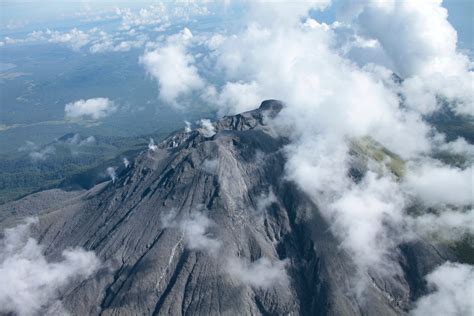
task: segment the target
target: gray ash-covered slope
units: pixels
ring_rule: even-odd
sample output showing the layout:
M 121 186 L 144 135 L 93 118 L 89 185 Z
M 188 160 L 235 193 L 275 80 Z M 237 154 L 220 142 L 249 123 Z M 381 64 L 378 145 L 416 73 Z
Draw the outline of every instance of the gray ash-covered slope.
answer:
M 215 124 L 215 135 L 208 137 L 200 130 L 176 133 L 154 148 L 139 155 L 129 168 L 120 173 L 115 183 L 107 182 L 86 191 L 64 194 L 54 191 L 45 192 L 1 207 L 2 220 L 4 226 L 35 208 L 40 220 L 35 233 L 50 260 L 59 259 L 64 248 L 78 246 L 94 251 L 103 263 L 103 268 L 91 278 L 73 283 L 61 293 L 61 299 L 66 309 L 76 315 L 261 315 L 393 315 L 406 313 L 414 299 L 425 292 L 423 276 L 443 259 L 432 245 L 420 242 L 403 245 L 395 255 L 402 271 L 389 277 L 372 276 L 362 300 L 358 300 L 352 289 L 356 268 L 350 256 L 342 250 L 316 206 L 292 183 L 285 180 L 284 173 L 285 158 L 283 149 L 288 140 L 277 136 L 265 122 L 280 111 L 282 104 L 277 101 L 264 101 L 259 109 L 222 119 Z M 229 257 L 249 264 L 265 257 L 270 262 L 284 262 L 284 267 L 279 273 L 289 276 L 271 284 L 261 284 L 229 270 Z M 201 238 L 200 233 L 186 237 L 181 224 L 197 214 L 204 214 L 214 224 L 206 226 L 205 244 L 193 245 L 192 237 Z

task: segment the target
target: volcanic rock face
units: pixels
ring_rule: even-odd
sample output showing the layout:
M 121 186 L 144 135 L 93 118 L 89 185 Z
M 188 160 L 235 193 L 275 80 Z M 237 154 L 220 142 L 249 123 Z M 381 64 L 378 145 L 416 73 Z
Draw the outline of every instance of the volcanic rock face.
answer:
M 48 259 L 55 261 L 67 247 L 81 247 L 95 252 L 102 262 L 102 268 L 89 279 L 74 281 L 61 292 L 60 298 L 65 308 L 73 315 L 248 315 L 393 315 L 406 313 L 414 299 L 425 292 L 423 275 L 444 260 L 434 246 L 421 242 L 403 245 L 395 255 L 400 269 L 388 275 L 370 274 L 362 294 L 353 291 L 356 268 L 350 256 L 340 248 L 327 223 L 321 216 L 316 205 L 292 183 L 285 180 L 284 173 L 285 157 L 283 149 L 288 140 L 276 135 L 268 123 L 282 108 L 280 101 L 264 101 L 259 109 L 222 119 L 216 123 L 214 136 L 199 130 L 176 133 L 157 146 L 142 153 L 115 181 L 101 184 L 88 191 L 65 193 L 56 190 L 44 192 L 1 207 L 1 226 L 11 226 L 14 220 L 36 212 L 40 220 L 34 235 L 44 247 Z

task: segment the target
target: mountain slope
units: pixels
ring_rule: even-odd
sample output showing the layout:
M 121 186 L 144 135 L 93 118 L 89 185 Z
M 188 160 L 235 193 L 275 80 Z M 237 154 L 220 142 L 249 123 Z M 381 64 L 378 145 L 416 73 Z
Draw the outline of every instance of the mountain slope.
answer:
M 291 182 L 284 180 L 285 157 L 283 149 L 288 140 L 275 134 L 267 121 L 278 114 L 282 106 L 281 102 L 270 100 L 262 103 L 259 109 L 222 119 L 211 127 L 176 134 L 139 155 L 129 168 L 122 171 L 115 182 L 103 183 L 89 190 L 66 194 L 59 190 L 47 191 L 0 207 L 1 227 L 10 226 L 23 215 L 32 215 L 32 207 L 41 220 L 33 233 L 45 248 L 46 256 L 51 260 L 57 260 L 65 248 L 78 246 L 94 251 L 103 263 L 101 270 L 89 279 L 73 282 L 61 292 L 61 299 L 66 309 L 76 315 L 122 315 L 126 314 L 183 315 L 251 314 L 256 315 L 394 315 L 406 313 L 415 299 L 426 292 L 423 276 L 437 265 L 446 260 L 444 250 L 422 241 L 402 245 L 394 257 L 400 269 L 388 275 L 370 273 L 363 300 L 353 291 L 356 268 L 352 258 L 342 249 L 315 204 Z

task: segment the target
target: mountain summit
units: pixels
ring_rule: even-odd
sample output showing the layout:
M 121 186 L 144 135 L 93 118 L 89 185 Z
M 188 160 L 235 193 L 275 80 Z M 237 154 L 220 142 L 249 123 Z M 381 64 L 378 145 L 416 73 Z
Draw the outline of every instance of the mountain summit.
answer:
M 1 227 L 7 227 L 25 216 L 36 215 L 39 219 L 32 233 L 42 246 L 49 261 L 60 260 L 63 251 L 73 247 L 80 247 L 94 252 L 101 262 L 99 270 L 85 279 L 74 279 L 60 290 L 60 299 L 66 310 L 75 315 L 297 315 L 397 315 L 407 313 L 416 299 L 427 291 L 423 276 L 450 256 L 440 247 L 421 240 L 403 244 L 393 256 L 399 269 L 383 274 L 373 271 L 364 276 L 368 282 L 358 285 L 358 270 L 353 258 L 344 250 L 314 202 L 285 177 L 285 146 L 289 141 L 276 133 L 270 123 L 284 106 L 280 101 L 267 100 L 258 109 L 233 116 L 227 116 L 214 123 L 206 121 L 196 130 L 177 132 L 158 144 L 152 144 L 110 181 L 98 185 L 87 191 L 72 191 L 50 190 L 34 194 L 1 207 Z

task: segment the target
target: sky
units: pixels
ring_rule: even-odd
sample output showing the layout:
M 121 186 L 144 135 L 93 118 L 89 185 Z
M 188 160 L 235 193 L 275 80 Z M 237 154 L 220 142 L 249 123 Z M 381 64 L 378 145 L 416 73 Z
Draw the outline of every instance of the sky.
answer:
M 363 293 L 369 271 L 389 274 L 402 269 L 391 255 L 404 242 L 418 238 L 440 238 L 444 241 L 455 242 L 474 232 L 473 177 L 474 146 L 470 137 L 449 137 L 432 124 L 430 118 L 446 110 L 461 121 L 471 125 L 474 113 L 472 58 L 473 11 L 471 1 L 427 1 L 377 0 L 342 1 L 319 0 L 294 2 L 265 1 L 211 3 L 187 1 L 176 3 L 119 4 L 108 2 L 77 2 L 69 7 L 54 2 L 45 10 L 43 4 L 3 2 L 0 50 L 37 45 L 55 45 L 91 64 L 99 55 L 110 59 L 130 53 L 130 58 L 117 62 L 117 69 L 132 64 L 154 91 L 158 104 L 181 113 L 187 113 L 205 106 L 212 110 L 216 118 L 256 108 L 263 99 L 281 99 L 286 105 L 271 124 L 276 133 L 291 140 L 285 148 L 285 175 L 314 201 L 344 250 L 351 254 L 359 270 L 354 277 L 355 291 Z M 473 311 L 473 305 L 462 298 L 472 289 L 474 269 L 470 264 L 445 263 L 426 276 L 435 291 L 415 304 L 413 314 L 432 314 L 438 304 L 446 307 L 446 315 Z M 59 101 L 56 114 L 67 120 L 103 122 L 134 109 L 133 103 L 126 108 L 115 96 L 102 93 L 95 95 L 84 93 L 66 102 Z M 349 176 L 355 148 L 367 156 L 367 170 L 359 181 Z M 185 231 L 199 223 L 209 225 L 205 218 L 195 218 L 181 225 Z M 232 263 L 234 274 L 247 277 L 238 263 Z M 213 131 L 212 121 L 202 119 L 203 130 Z M 415 216 L 408 211 L 414 207 L 423 215 Z M 37 58 L 32 50 L 30 58 Z M 269 266 L 264 260 L 260 266 Z

